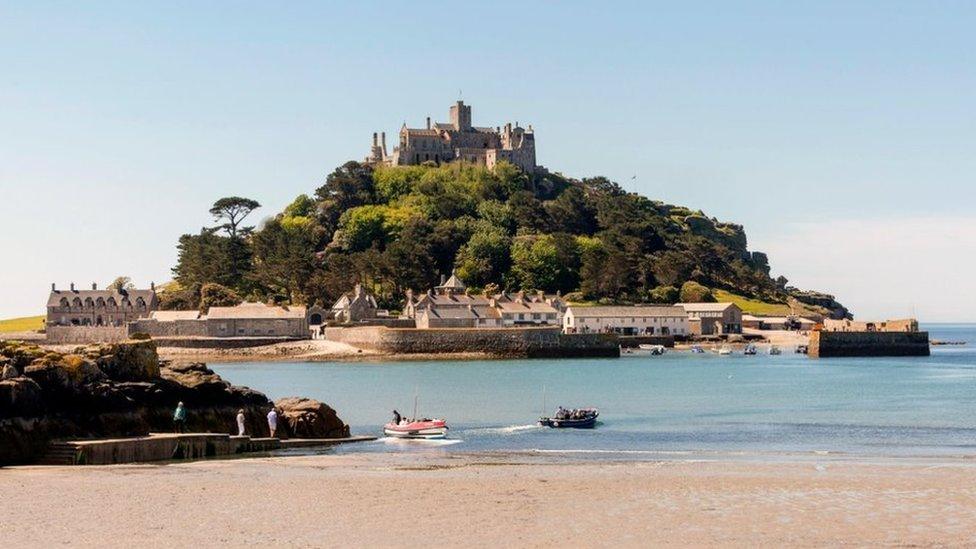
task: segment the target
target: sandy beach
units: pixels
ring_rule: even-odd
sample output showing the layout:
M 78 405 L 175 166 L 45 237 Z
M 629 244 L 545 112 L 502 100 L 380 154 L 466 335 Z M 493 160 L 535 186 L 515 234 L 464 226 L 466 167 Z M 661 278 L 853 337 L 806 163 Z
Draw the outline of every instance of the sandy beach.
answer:
M 608 463 L 578 462 L 539 463 L 509 456 L 371 454 L 281 457 L 155 465 L 88 467 L 21 467 L 0 470 L 0 544 L 10 547 L 71 545 L 86 546 L 480 546 L 787 546 L 860 545 L 959 546 L 976 544 L 976 467 L 968 463 L 885 462 L 880 464 L 821 461 L 815 462 L 753 463 L 732 461 Z

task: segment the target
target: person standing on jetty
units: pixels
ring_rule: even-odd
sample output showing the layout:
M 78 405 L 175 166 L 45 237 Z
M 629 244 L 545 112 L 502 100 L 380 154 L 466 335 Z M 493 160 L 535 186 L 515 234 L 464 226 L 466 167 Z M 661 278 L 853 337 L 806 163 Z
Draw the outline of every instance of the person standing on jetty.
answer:
M 183 402 L 179 402 L 174 413 L 173 417 L 175 432 L 180 433 L 185 433 L 186 411 Z
M 236 418 L 238 429 L 238 436 L 244 436 L 245 432 L 245 419 L 244 410 L 240 409 L 237 414 Z
M 267 419 L 270 432 L 270 437 L 273 438 L 276 436 L 276 432 L 278 419 L 278 415 L 274 407 L 272 407 L 267 416 Z

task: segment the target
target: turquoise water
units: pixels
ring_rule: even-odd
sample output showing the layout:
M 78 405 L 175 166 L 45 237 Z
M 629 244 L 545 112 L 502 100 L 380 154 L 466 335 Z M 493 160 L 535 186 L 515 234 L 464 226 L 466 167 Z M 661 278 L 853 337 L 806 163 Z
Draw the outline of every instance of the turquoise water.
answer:
M 966 347 L 933 347 L 932 356 L 921 358 L 846 358 L 814 360 L 797 354 L 745 356 L 672 352 L 662 356 L 626 356 L 618 359 L 296 363 L 246 363 L 213 365 L 214 370 L 233 383 L 263 391 L 272 398 L 294 395 L 310 396 L 333 405 L 356 434 L 377 434 L 393 408 L 411 414 L 415 389 L 419 392 L 421 415 L 446 418 L 452 428 L 449 442 L 409 443 L 384 441 L 344 447 L 341 451 L 405 451 L 526 452 L 536 454 L 618 455 L 712 453 L 776 454 L 831 453 L 869 456 L 976 456 L 976 324 L 928 325 L 932 339 L 967 341 Z M 556 406 L 599 406 L 601 423 L 592 431 L 550 430 L 532 426 L 543 408 L 543 386 L 549 412 Z

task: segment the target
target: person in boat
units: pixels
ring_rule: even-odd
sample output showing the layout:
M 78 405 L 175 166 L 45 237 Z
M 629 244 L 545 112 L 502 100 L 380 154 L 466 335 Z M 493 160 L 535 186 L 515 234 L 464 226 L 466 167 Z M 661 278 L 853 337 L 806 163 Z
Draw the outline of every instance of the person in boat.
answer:
M 394 425 L 398 425 L 401 423 L 402 417 L 400 413 L 396 410 L 394 409 L 392 413 L 393 413 L 393 423 Z
M 555 419 L 566 419 L 568 411 L 561 406 L 560 405 L 557 409 L 555 416 Z

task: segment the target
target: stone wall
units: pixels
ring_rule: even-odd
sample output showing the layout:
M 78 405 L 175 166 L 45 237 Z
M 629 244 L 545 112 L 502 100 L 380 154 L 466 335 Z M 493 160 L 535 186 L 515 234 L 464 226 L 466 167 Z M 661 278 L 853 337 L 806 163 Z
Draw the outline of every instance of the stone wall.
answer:
M 129 326 L 128 334 L 145 333 L 150 335 L 154 338 L 173 337 L 186 337 L 190 336 L 201 337 L 208 336 L 206 321 L 202 319 L 190 319 L 166 321 L 160 321 L 152 319 L 144 319 L 131 322 Z
M 930 355 L 928 332 L 843 332 L 815 331 L 811 333 L 808 355 L 816 358 L 839 357 L 902 356 L 926 356 Z
M 296 341 L 306 338 L 283 337 L 157 337 L 153 336 L 153 341 L 160 347 L 190 348 L 199 349 L 231 349 L 257 347 L 292 341 Z
M 76 344 L 99 343 L 111 343 L 123 341 L 128 338 L 128 331 L 126 326 L 69 326 L 47 325 L 46 330 L 46 342 L 52 344 Z
M 562 334 L 559 327 L 530 328 L 467 329 L 463 328 L 428 329 L 394 329 L 377 327 L 330 327 L 325 330 L 325 339 L 346 343 L 363 349 L 400 354 L 435 353 L 458 353 L 477 352 L 502 356 L 547 357 L 585 357 L 590 356 L 619 357 L 619 344 L 616 336 L 611 334 Z
M 672 335 L 665 335 L 651 336 L 647 335 L 645 336 L 619 336 L 620 344 L 622 348 L 635 348 L 642 344 L 653 345 L 661 345 L 667 347 L 674 347 L 675 343 L 675 337 Z

